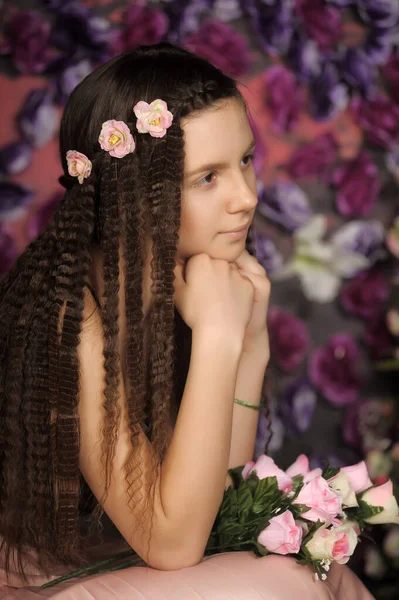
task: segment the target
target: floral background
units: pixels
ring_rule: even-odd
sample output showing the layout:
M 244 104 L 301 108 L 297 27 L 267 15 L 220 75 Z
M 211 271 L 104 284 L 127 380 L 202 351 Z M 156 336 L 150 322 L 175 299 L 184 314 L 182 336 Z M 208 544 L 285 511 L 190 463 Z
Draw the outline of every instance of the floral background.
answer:
M 269 317 L 272 359 L 264 388 L 272 409 L 274 434 L 268 451 L 283 468 L 289 465 L 301 451 L 310 456 L 312 468 L 328 460 L 335 466 L 366 460 L 374 483 L 383 483 L 390 477 L 399 488 L 399 421 L 398 400 L 399 274 L 399 2 L 393 0 L 161 0 L 156 2 L 93 0 L 17 0 L 1 3 L 0 86 L 2 91 L 0 149 L 0 276 L 5 273 L 16 257 L 47 223 L 62 195 L 57 140 L 61 110 L 74 86 L 93 68 L 119 52 L 166 39 L 192 49 L 238 79 L 250 107 L 254 131 L 258 142 L 255 159 L 260 199 L 255 232 L 257 254 L 272 279 L 272 299 Z M 399 526 L 385 526 L 372 542 L 363 542 L 350 564 L 378 599 L 398 598 Z M 259 422 L 256 455 L 261 454 L 268 435 L 263 418 Z

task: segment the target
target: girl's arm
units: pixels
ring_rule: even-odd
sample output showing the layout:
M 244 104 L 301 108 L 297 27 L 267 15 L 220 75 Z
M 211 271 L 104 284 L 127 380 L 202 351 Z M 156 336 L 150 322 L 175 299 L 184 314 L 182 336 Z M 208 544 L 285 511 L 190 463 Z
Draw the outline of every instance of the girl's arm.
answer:
M 129 503 L 124 474 L 124 465 L 132 450 L 126 415 L 126 398 L 123 382 L 119 387 L 122 417 L 119 427 L 110 488 L 103 508 L 128 543 L 139 555 L 147 560 L 148 542 L 151 543 L 148 561 L 151 567 L 165 570 L 178 569 L 198 563 L 201 559 L 215 518 L 223 496 L 225 480 L 228 464 L 232 430 L 233 398 L 242 346 L 242 338 L 231 331 L 229 336 L 223 329 L 212 327 L 193 334 L 190 367 L 183 396 L 172 439 L 163 463 L 159 469 L 154 504 L 154 518 L 151 533 L 149 520 L 144 523 L 142 530 L 138 530 L 148 496 L 148 490 L 144 486 L 142 496 Z M 80 469 L 95 496 L 100 500 L 104 489 L 104 476 L 101 461 L 101 429 L 104 417 L 103 402 L 104 377 L 103 362 L 103 337 L 100 315 L 88 291 L 85 295 L 85 315 L 91 315 L 84 323 L 78 350 L 80 365 L 80 379 L 81 389 L 79 406 L 80 428 Z M 151 470 L 152 446 L 142 431 L 139 436 L 141 449 L 135 449 L 135 457 L 141 464 L 144 480 Z
M 268 340 L 266 334 L 265 337 L 259 339 L 257 345 L 250 350 L 242 353 L 239 365 L 234 397 L 255 405 L 259 405 L 261 396 L 265 372 L 269 359 Z M 229 468 L 233 468 L 244 464 L 253 459 L 257 428 L 259 417 L 259 411 L 235 403 L 233 410 L 233 419 L 231 445 L 229 457 Z M 230 476 L 226 477 L 226 488 L 232 483 Z

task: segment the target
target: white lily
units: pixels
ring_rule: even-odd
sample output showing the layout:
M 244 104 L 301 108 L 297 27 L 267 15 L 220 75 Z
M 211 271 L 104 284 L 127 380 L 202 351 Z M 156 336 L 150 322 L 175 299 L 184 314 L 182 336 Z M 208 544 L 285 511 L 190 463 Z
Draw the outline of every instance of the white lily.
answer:
M 368 263 L 366 258 L 360 254 L 349 250 L 342 251 L 340 247 L 322 240 L 327 229 L 325 216 L 319 214 L 311 218 L 306 225 L 298 229 L 294 235 L 295 250 L 292 259 L 272 278 L 277 280 L 296 275 L 300 278 L 304 292 L 309 299 L 318 302 L 330 302 L 337 296 L 343 277 L 350 277 L 359 270 L 366 268 Z

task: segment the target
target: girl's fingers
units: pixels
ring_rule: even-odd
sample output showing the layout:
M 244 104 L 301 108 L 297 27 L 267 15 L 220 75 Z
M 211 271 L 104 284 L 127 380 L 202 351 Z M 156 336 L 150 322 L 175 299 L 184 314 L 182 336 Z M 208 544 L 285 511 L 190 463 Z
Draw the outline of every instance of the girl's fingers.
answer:
M 245 249 L 235 262 L 238 266 L 242 270 L 265 276 L 266 275 L 266 271 L 263 266 L 259 263 L 257 259 L 249 254 Z

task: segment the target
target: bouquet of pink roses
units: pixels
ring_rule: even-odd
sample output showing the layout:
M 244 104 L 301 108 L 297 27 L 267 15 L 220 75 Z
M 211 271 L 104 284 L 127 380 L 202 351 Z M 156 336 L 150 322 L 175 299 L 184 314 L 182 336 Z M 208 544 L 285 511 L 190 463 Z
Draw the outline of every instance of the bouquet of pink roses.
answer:
M 295 556 L 300 564 L 312 564 L 316 578 L 326 579 L 331 562 L 346 563 L 352 554 L 363 531 L 371 524 L 399 523 L 399 511 L 391 480 L 375 488 L 370 480 L 364 461 L 341 469 L 329 467 L 310 470 L 308 458 L 303 454 L 285 471 L 281 470 L 270 457 L 260 456 L 257 461 L 230 471 L 234 484 L 227 489 L 210 537 L 206 553 L 212 553 L 212 543 L 221 551 L 251 549 L 260 557 L 270 553 Z
M 349 560 L 363 531 L 372 524 L 399 523 L 399 508 L 394 495 L 391 481 L 375 487 L 370 480 L 364 461 L 354 465 L 341 468 L 326 467 L 309 470 L 309 461 L 305 455 L 301 455 L 286 471 L 281 470 L 270 457 L 261 456 L 254 462 L 229 470 L 233 483 L 225 492 L 205 550 L 205 556 L 230 551 L 252 550 L 256 555 L 278 554 L 294 556 L 301 565 L 311 564 L 314 570 L 316 579 L 325 580 L 332 561 L 344 564 Z M 97 574 L 128 567 L 141 561 L 132 549 L 93 565 L 68 574 L 42 586 L 49 587 L 81 574 Z M 128 562 L 114 563 L 128 557 Z

